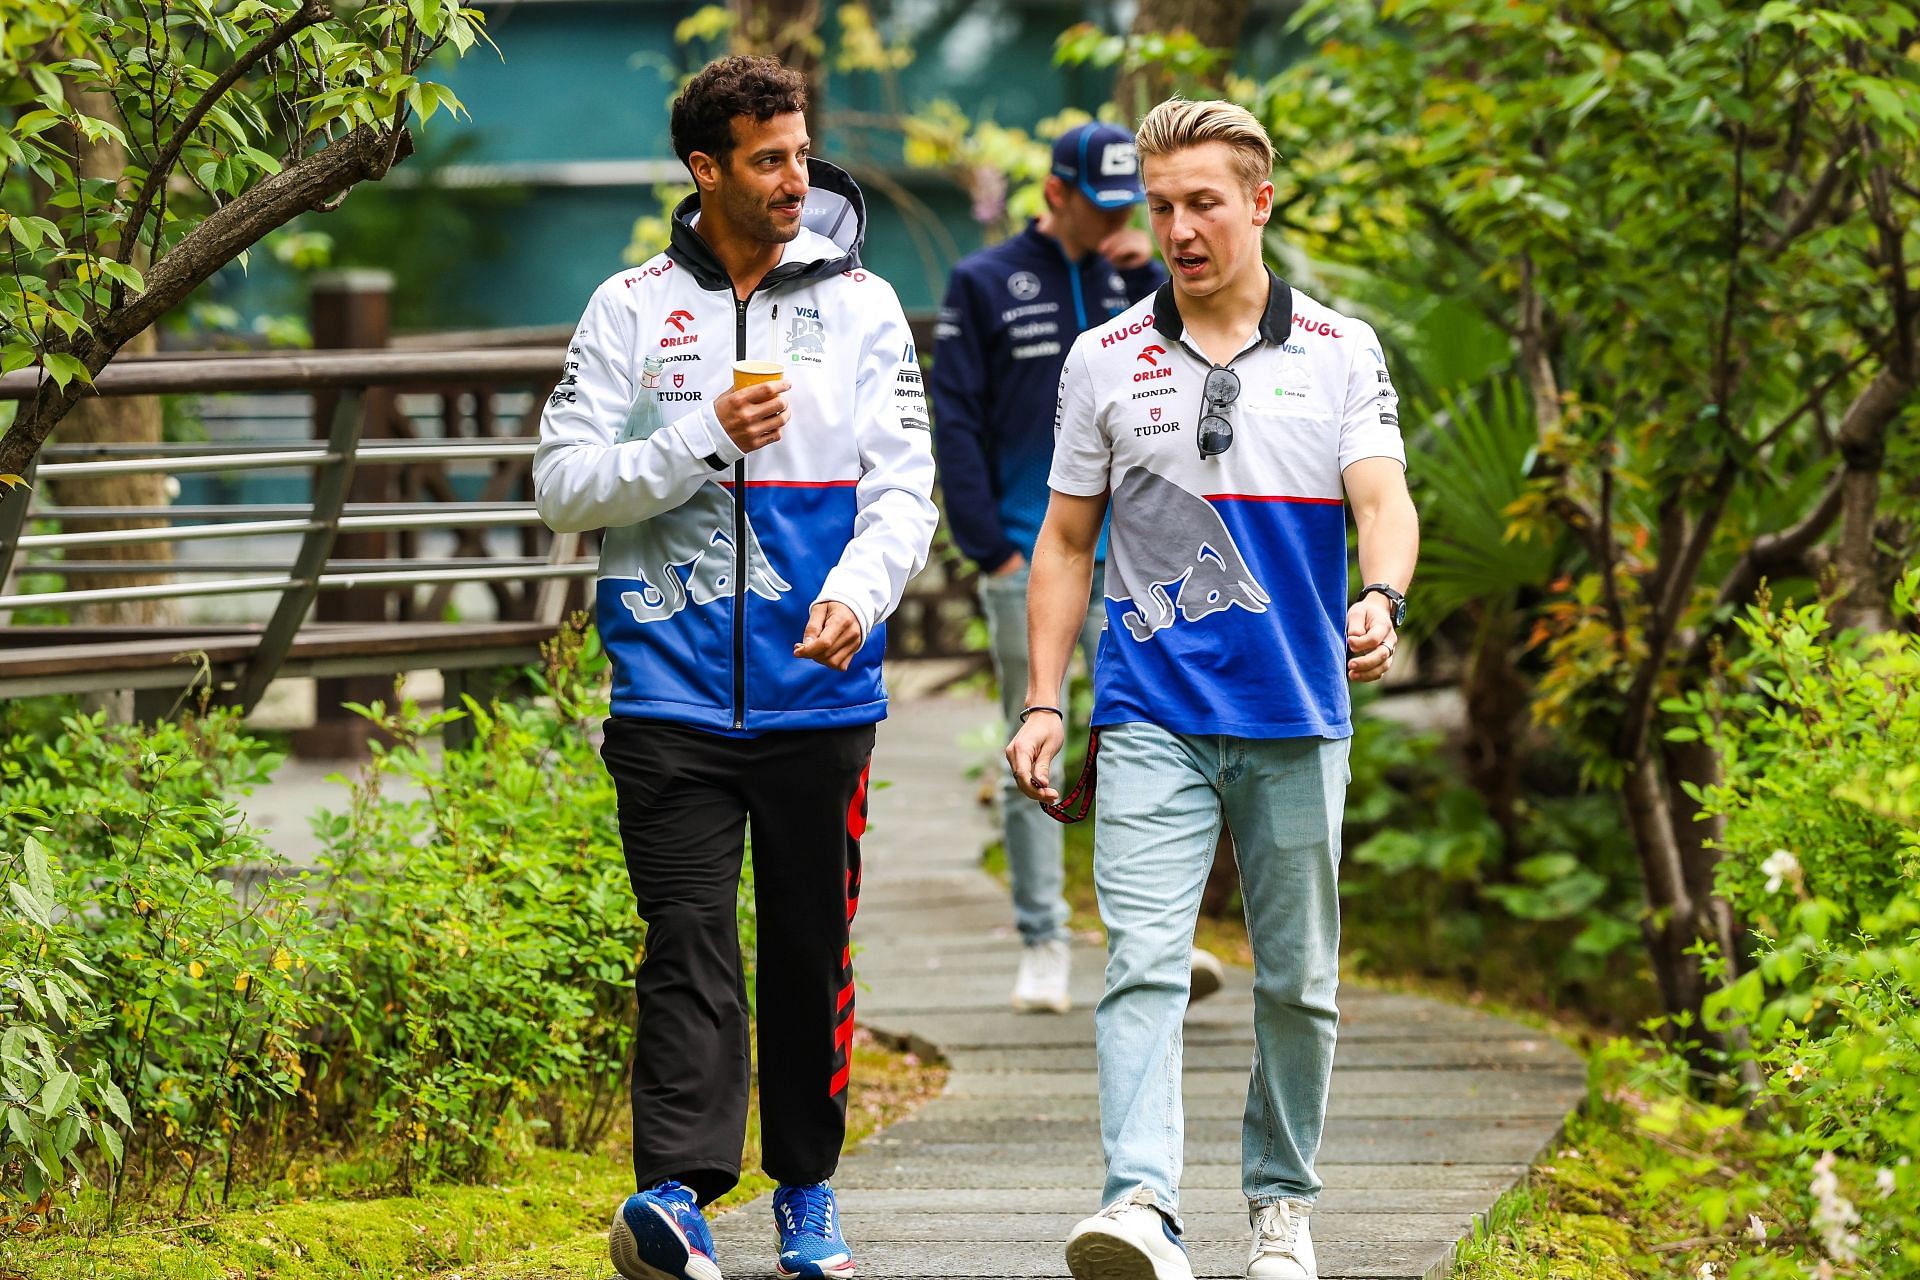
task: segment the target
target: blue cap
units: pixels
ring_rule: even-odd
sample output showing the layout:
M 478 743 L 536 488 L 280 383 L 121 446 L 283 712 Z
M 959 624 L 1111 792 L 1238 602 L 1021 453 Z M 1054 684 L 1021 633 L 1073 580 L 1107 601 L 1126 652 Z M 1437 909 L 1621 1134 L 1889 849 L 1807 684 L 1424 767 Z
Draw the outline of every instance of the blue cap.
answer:
M 1051 173 L 1080 191 L 1097 206 L 1110 209 L 1137 203 L 1145 199 L 1134 138 L 1127 130 L 1111 124 L 1095 121 L 1072 128 L 1054 142 Z

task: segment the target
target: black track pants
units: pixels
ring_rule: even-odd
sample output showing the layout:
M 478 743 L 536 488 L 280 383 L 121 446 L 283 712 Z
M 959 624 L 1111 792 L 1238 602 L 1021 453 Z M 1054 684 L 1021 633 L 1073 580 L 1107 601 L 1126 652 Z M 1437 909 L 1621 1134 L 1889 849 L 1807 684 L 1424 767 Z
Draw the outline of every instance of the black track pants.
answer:
M 639 1189 L 673 1178 L 693 1188 L 704 1205 L 738 1181 L 750 1086 L 748 1006 L 736 919 L 736 902 L 745 835 L 751 826 L 757 915 L 757 989 L 763 1169 L 781 1183 L 812 1183 L 832 1175 L 843 1143 L 854 1012 L 849 929 L 856 905 L 874 727 L 782 732 L 739 740 L 659 721 L 608 719 L 602 755 L 617 788 L 620 832 L 639 915 L 647 924 L 646 950 L 636 978 L 639 1013 L 632 1086 L 633 1162 Z

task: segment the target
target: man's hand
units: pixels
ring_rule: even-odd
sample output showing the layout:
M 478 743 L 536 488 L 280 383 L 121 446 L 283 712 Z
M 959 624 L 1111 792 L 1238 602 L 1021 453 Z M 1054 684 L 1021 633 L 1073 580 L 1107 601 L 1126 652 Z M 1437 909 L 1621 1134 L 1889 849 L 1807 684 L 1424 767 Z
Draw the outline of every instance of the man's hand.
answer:
M 778 441 L 789 418 L 789 407 L 784 395 L 792 385 L 782 379 L 726 392 L 714 400 L 715 414 L 724 430 L 737 447 L 744 452 L 750 453 Z
M 1347 617 L 1347 637 L 1349 652 L 1348 672 L 1350 680 L 1363 683 L 1380 680 L 1389 670 L 1398 639 L 1393 623 L 1391 605 L 1377 593 L 1369 593 L 1350 607 Z
M 1051 765 L 1064 746 L 1065 734 L 1062 718 L 1049 711 L 1035 711 L 1021 726 L 1004 753 L 1020 791 L 1030 798 L 1045 803 L 1057 803 L 1060 795 L 1051 782 Z
M 1123 270 L 1134 270 L 1150 261 L 1154 252 L 1153 242 L 1146 232 L 1135 228 L 1127 227 L 1113 233 L 1098 245 L 1098 251 L 1117 268 Z
M 1028 561 L 1022 553 L 1015 551 L 1007 560 L 993 570 L 989 576 L 998 578 L 1012 575 L 1027 567 Z
M 810 659 L 835 670 L 846 671 L 862 643 L 863 638 L 860 626 L 852 611 L 845 605 L 836 601 L 823 601 L 813 606 L 801 641 L 793 647 L 796 658 Z

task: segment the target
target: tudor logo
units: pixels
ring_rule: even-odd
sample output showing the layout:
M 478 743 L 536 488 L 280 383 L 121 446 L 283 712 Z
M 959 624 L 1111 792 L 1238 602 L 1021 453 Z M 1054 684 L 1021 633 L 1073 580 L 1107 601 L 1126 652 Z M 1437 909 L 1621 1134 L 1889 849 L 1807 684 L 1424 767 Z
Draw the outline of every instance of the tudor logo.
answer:
M 1294 328 L 1306 333 L 1338 339 L 1343 335 L 1330 321 L 1320 320 L 1309 320 L 1296 313 L 1291 317 Z
M 685 374 L 677 372 L 672 377 L 673 384 L 676 389 L 683 387 L 685 380 Z
M 666 320 L 667 324 L 673 327 L 676 331 L 684 333 L 686 323 L 695 319 L 691 312 L 684 310 L 677 309 L 670 313 Z
M 1151 407 L 1149 412 L 1150 420 L 1157 423 L 1161 420 L 1162 414 L 1162 408 L 1156 405 Z
M 1156 356 L 1166 354 L 1166 349 L 1154 343 L 1140 350 L 1136 358 L 1144 361 L 1151 366 L 1158 367 Z

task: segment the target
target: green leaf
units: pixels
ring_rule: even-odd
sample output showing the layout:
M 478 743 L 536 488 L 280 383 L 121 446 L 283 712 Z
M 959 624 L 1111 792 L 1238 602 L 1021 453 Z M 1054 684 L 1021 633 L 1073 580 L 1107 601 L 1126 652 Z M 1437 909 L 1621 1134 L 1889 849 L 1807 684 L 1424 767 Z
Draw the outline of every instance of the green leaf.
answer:
M 48 375 L 52 377 L 58 386 L 64 389 L 69 382 L 77 378 L 84 384 L 91 385 L 92 378 L 84 363 L 77 358 L 63 353 L 47 353 L 42 360 Z
M 111 1079 L 101 1079 L 97 1081 L 101 1100 L 117 1119 L 123 1124 L 131 1127 L 133 1122 L 130 1106 L 123 1092 Z
M 17 906 L 32 920 L 44 929 L 52 929 L 48 906 L 37 898 L 27 884 L 19 881 L 10 881 L 8 885 L 9 895 Z
M 113 1164 L 117 1166 L 124 1162 L 124 1142 L 119 1132 L 101 1121 L 96 1120 L 94 1124 L 95 1141 L 107 1152 Z
M 80 1091 L 81 1081 L 78 1075 L 69 1070 L 61 1072 L 48 1081 L 41 1096 L 40 1113 L 44 1118 L 50 1119 L 63 1113 L 77 1101 Z

